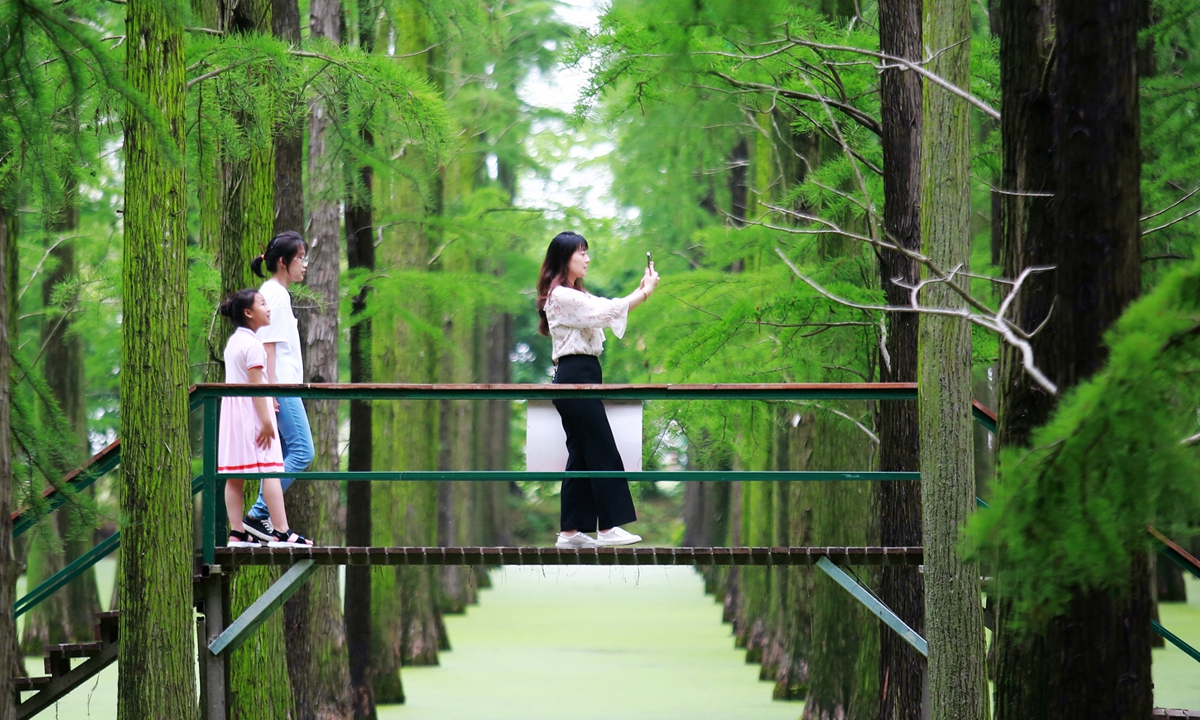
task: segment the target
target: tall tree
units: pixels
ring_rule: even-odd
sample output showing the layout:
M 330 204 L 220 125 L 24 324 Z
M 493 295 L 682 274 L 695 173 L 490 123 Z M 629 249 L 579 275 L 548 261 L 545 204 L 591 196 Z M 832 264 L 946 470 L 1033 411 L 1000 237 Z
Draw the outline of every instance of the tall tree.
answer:
M 1140 2 L 1127 0 L 1099 3 L 1059 0 L 1054 5 L 1055 43 L 1051 92 L 1058 110 L 1053 117 L 1053 221 L 1054 305 L 1046 353 L 1038 360 L 1063 390 L 1091 377 L 1109 357 L 1101 336 L 1141 291 L 1140 183 L 1141 165 L 1137 57 Z M 1152 610 L 1149 557 L 1137 552 L 1126 572 L 1127 584 L 1111 589 L 1067 588 L 1070 596 L 1061 615 L 1021 636 L 1008 631 L 998 636 L 1001 668 L 997 688 L 997 717 L 1078 718 L 1103 716 L 1120 719 L 1149 716 L 1152 706 L 1149 623 Z M 1009 657 L 1010 642 L 1025 639 L 1026 651 Z M 1014 667 L 1013 660 L 1025 661 L 1024 669 Z
M 314 302 L 302 311 L 305 381 L 317 383 L 338 382 L 338 320 L 342 177 L 332 125 L 341 102 L 328 89 L 310 101 L 308 139 L 308 196 L 311 210 L 307 236 L 309 266 L 306 281 Z M 288 670 L 299 720 L 346 718 L 351 717 L 345 635 L 341 613 L 337 567 L 320 568 L 285 606 L 284 620 L 289 658 Z M 288 493 L 289 517 L 295 525 L 316 534 L 322 544 L 341 545 L 344 531 L 340 521 L 339 484 L 331 482 L 299 482 Z M 313 434 L 315 457 L 313 470 L 339 470 L 337 400 L 308 400 L 306 404 Z M 310 7 L 310 39 L 320 48 L 328 49 L 342 42 L 342 10 L 340 0 L 315 0 Z M 299 201 L 295 197 L 276 201 L 276 208 L 285 208 Z M 299 197 L 302 188 L 296 187 L 290 191 Z
M 66 423 L 67 437 L 74 443 L 59 454 L 60 461 L 54 471 L 64 474 L 74 468 L 78 459 L 87 455 L 88 441 L 82 338 L 73 328 L 73 316 L 78 309 L 79 296 L 74 238 L 59 237 L 49 252 L 56 264 L 43 281 L 43 304 L 49 308 L 57 300 L 62 309 L 43 325 L 42 344 L 45 348 L 43 370 L 46 383 Z M 101 610 L 94 566 L 68 584 L 65 590 L 70 637 L 76 641 L 92 640 L 93 614 Z M 57 529 L 64 546 L 64 559 L 68 564 L 88 551 L 94 544 L 90 528 L 94 518 L 82 507 L 72 504 L 56 512 Z M 51 228 L 60 234 L 69 235 L 78 229 L 80 216 L 76 182 L 71 178 L 67 183 L 62 212 Z M 90 487 L 84 496 L 91 498 L 93 493 Z M 57 292 L 64 293 L 63 297 L 55 298 Z M 78 521 L 88 523 L 81 528 Z
M 18 224 L 16 193 L 11 180 L 0 181 L 0 279 L 0 328 L 0 608 L 11 608 L 15 600 L 15 591 L 19 569 L 14 557 L 12 517 L 15 507 L 13 489 L 11 423 L 11 393 L 10 378 L 12 363 L 9 326 L 12 322 L 10 303 L 15 287 L 9 282 L 11 258 L 10 248 L 16 244 Z M 18 646 L 15 618 L 10 611 L 0 612 L 0 647 L 8 659 L 0 665 L 0 720 L 13 720 L 16 716 L 14 698 L 13 678 L 25 675 Z M 0 149 L 7 151 L 11 148 L 10 137 L 0 130 Z
M 884 228 L 887 238 L 903 248 L 920 250 L 922 88 L 920 76 L 893 66 L 880 75 L 880 91 L 883 162 Z M 880 720 L 920 720 L 925 661 L 915 650 L 888 628 L 880 629 Z M 888 400 L 878 405 L 878 426 L 881 471 L 915 471 L 920 469 L 917 402 Z M 884 482 L 876 485 L 880 541 L 882 546 L 915 546 L 921 544 L 922 528 L 921 488 L 919 482 Z M 881 0 L 879 4 L 880 52 L 916 61 L 921 59 L 921 0 Z M 918 380 L 917 318 L 912 314 L 898 313 L 888 316 L 887 359 L 880 358 L 880 382 L 912 382 Z M 923 580 L 916 568 L 904 566 L 882 568 L 879 597 L 911 627 L 923 634 L 925 613 Z M 918 280 L 919 266 L 899 253 L 883 251 L 879 256 L 880 281 L 889 305 L 905 305 L 907 292 L 900 283 L 911 286 Z
M 965 562 L 958 549 L 960 533 L 974 506 L 971 376 L 972 350 L 970 327 L 965 319 L 927 314 L 920 317 L 918 335 L 919 418 L 922 485 L 926 626 L 929 649 L 928 678 L 932 720 L 982 720 L 988 716 L 981 595 L 978 568 Z M 923 86 L 920 229 L 925 255 L 943 268 L 967 267 L 970 251 L 970 114 L 967 102 L 930 82 Z M 927 67 L 933 73 L 960 87 L 969 87 L 970 3 L 966 0 L 924 0 L 921 46 L 938 49 Z M 964 302 L 940 282 L 926 288 L 921 301 L 936 307 L 958 307 Z
M 221 165 L 221 217 L 218 256 L 223 295 L 262 282 L 250 272 L 250 261 L 262 251 L 274 226 L 275 204 L 275 170 L 273 120 L 238 109 L 233 115 L 239 131 L 247 139 L 235 156 L 233 143 L 221 146 L 225 152 Z M 288 657 L 282 614 L 277 614 L 268 619 L 248 642 L 235 651 L 229 660 L 231 716 L 268 719 L 294 717 L 296 709 L 289 682 Z M 222 6 L 224 31 L 228 36 L 261 37 L 273 34 L 272 0 L 241 0 L 236 4 Z M 240 567 L 231 579 L 230 613 L 236 618 L 268 589 L 279 574 L 278 568 Z M 267 91 L 265 80 L 249 65 L 245 69 L 247 83 Z M 246 508 L 256 500 L 259 482 L 244 483 Z M 221 340 L 232 330 L 226 322 Z
M 129 0 L 126 19 L 126 76 L 130 86 L 144 98 L 144 106 L 128 102 L 124 115 L 125 180 L 121 399 L 122 460 L 120 470 L 120 498 L 122 514 L 121 639 L 118 658 L 118 717 L 122 720 L 189 717 L 195 712 L 191 555 L 187 345 L 186 190 L 184 173 L 185 93 L 184 8 L 174 1 Z M 0 402 L 0 426 L 9 404 Z M 10 486 L 3 482 L 0 505 Z
M 373 321 L 373 375 L 379 382 L 430 382 L 437 378 L 440 352 L 430 329 L 442 327 L 429 286 L 429 265 L 437 246 L 432 246 L 441 207 L 441 185 L 429 156 L 422 149 L 409 147 L 405 139 L 395 139 L 406 147 L 397 171 L 376 179 L 374 194 L 381 221 L 387 223 L 377 249 L 379 263 L 411 279 L 403 289 L 389 286 L 387 297 L 378 288 L 379 307 Z M 402 664 L 436 664 L 441 637 L 436 574 L 428 567 L 395 567 L 374 573 L 372 585 L 374 688 L 377 703 L 403 702 L 399 670 Z M 435 470 L 438 460 L 438 410 L 436 401 L 384 402 L 374 409 L 373 462 L 377 467 Z M 373 488 L 373 545 L 433 546 L 437 544 L 437 485 L 425 482 L 392 482 Z M 423 77 L 431 77 L 436 66 L 433 56 L 438 40 L 427 13 L 430 8 L 412 0 L 399 3 L 379 32 L 393 34 L 396 54 L 413 56 L 401 61 Z M 398 148 L 388 148 L 387 155 L 399 155 Z
M 847 602 L 844 590 L 822 572 L 813 576 L 811 602 L 812 610 L 811 653 L 809 657 L 809 692 L 803 720 L 830 720 L 837 718 L 875 720 L 879 712 L 880 685 L 878 652 L 881 628 L 860 604 Z M 824 546 L 873 545 L 872 489 L 865 483 L 814 483 L 808 492 L 812 497 L 811 531 L 814 544 Z M 810 468 L 817 469 L 871 466 L 873 450 L 858 427 L 829 412 L 806 413 L 801 423 L 814 424 Z
M 51 207 L 45 233 L 46 254 L 51 263 L 41 284 L 45 320 L 41 329 L 42 373 L 48 393 L 40 398 L 40 420 L 44 428 L 59 428 L 60 447 L 49 453 L 50 471 L 60 477 L 78 466 L 88 447 L 82 339 L 71 327 L 80 297 L 76 284 L 75 235 L 79 224 L 78 189 L 70 167 L 60 168 L 64 186 L 60 201 Z M 101 611 L 94 568 L 89 568 L 60 592 L 50 596 L 27 614 L 20 644 L 25 654 L 39 654 L 45 644 L 91 640 L 94 613 Z M 94 519 L 85 504 L 71 502 L 54 513 L 54 523 L 40 524 L 34 531 L 27 564 L 27 580 L 32 588 L 90 549 L 94 544 L 91 531 Z M 83 493 L 84 499 L 94 496 L 91 487 Z
M 367 566 L 347 566 L 346 571 L 345 606 L 344 613 L 352 710 L 355 720 L 374 720 L 376 713 L 371 671 L 371 568 Z M 347 264 L 351 272 L 372 273 L 375 268 L 375 240 L 372 197 L 374 178 L 373 166 L 365 162 L 357 167 L 347 163 L 345 169 L 347 180 L 345 223 Z M 350 382 L 369 383 L 372 379 L 372 319 L 365 315 L 370 288 L 365 282 L 352 300 L 349 358 Z M 351 400 L 349 414 L 348 470 L 353 471 L 368 471 L 372 470 L 373 419 L 371 402 L 364 400 Z M 372 538 L 372 482 L 350 482 L 346 488 L 346 542 L 348 546 L 369 546 Z M 360 2 L 357 20 L 359 51 L 366 53 L 374 53 L 378 10 L 372 2 Z M 374 138 L 366 125 L 360 131 L 360 139 L 367 153 L 374 146 Z
M 1053 0 L 1005 0 L 995 12 L 1000 36 L 1000 66 L 1003 115 L 1001 121 L 1002 168 L 1001 173 L 1001 263 L 1004 277 L 1016 277 L 1025 267 L 1055 264 L 1054 218 L 1050 201 L 1055 189 L 1053 128 L 1054 108 L 1051 83 L 1054 57 Z M 1015 628 L 1011 604 L 998 598 L 988 603 L 993 609 L 997 627 L 993 642 L 996 718 L 1034 718 L 1044 711 L 1049 678 L 1039 665 L 1047 649 L 1036 634 L 1024 634 Z M 1047 421 L 1056 399 L 1029 378 L 1018 350 L 1005 344 L 1000 347 L 998 444 L 1001 448 L 1027 446 L 1031 431 Z M 1012 304 L 1012 318 L 1021 328 L 1038 328 L 1050 315 L 1054 300 L 1054 277 L 1035 274 Z M 1030 341 L 1036 358 L 1047 358 L 1056 342 L 1053 332 L 1037 333 Z
M 376 712 L 371 667 L 371 568 L 367 566 L 347 566 L 345 578 L 345 627 L 352 712 L 355 720 L 375 720 Z M 375 268 L 375 240 L 372 196 L 375 172 L 368 162 L 356 167 L 347 162 L 345 169 L 347 184 L 345 207 L 345 224 L 347 264 L 351 272 L 373 272 Z M 352 300 L 349 358 L 350 381 L 355 384 L 372 382 L 372 319 L 365 315 L 370 288 L 365 282 Z M 348 470 L 369 472 L 372 468 L 373 426 L 372 404 L 365 400 L 351 400 L 349 414 Z M 351 546 L 369 546 L 372 539 L 372 482 L 349 482 L 346 487 L 346 545 Z M 374 53 L 378 11 L 372 2 L 360 2 L 357 21 L 359 51 L 366 53 Z M 374 146 L 374 138 L 366 125 L 360 131 L 360 139 L 367 153 Z
M 274 235 L 290 229 L 304 234 L 303 137 L 302 127 L 286 125 L 277 128 L 274 142 L 275 170 L 274 195 L 275 199 L 274 218 Z M 301 45 L 300 11 L 298 0 L 272 0 L 272 30 L 275 37 L 297 48 Z M 310 38 L 317 35 L 310 26 Z

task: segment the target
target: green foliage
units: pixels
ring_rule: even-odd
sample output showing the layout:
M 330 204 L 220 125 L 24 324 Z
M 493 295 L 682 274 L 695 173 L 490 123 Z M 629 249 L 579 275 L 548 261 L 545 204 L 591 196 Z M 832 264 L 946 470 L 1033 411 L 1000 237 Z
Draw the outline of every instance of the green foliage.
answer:
M 1183 441 L 1197 433 L 1196 397 L 1200 384 L 1200 261 L 1167 275 L 1156 288 L 1126 311 L 1107 338 L 1111 358 L 1103 370 L 1063 398 L 1051 421 L 1034 433 L 1029 448 L 1008 448 L 1001 453 L 991 510 L 976 514 L 968 529 L 967 548 L 997 569 L 998 591 L 1014 599 L 1023 619 L 1036 625 L 1061 613 L 1072 592 L 1123 589 L 1133 554 L 1150 549 L 1145 527 L 1152 523 L 1168 532 L 1200 519 L 1200 497 L 1195 480 L 1200 464 L 1195 441 Z
M 1200 84 L 1195 80 L 1200 71 L 1196 50 L 1200 45 L 1200 26 L 1196 21 L 1199 4 L 1193 0 L 1155 0 L 1156 23 L 1140 34 L 1144 50 L 1138 61 L 1147 60 L 1146 67 L 1141 67 L 1142 148 L 1143 156 L 1142 188 L 1144 215 L 1149 217 L 1143 223 L 1143 230 L 1148 231 L 1189 215 L 1196 208 L 1196 199 L 1171 207 L 1197 188 L 1196 178 L 1200 175 L 1200 137 L 1194 123 L 1188 121 L 1200 105 Z M 1144 236 L 1143 255 L 1155 259 L 1144 264 L 1146 285 L 1152 286 L 1175 262 L 1193 257 L 1200 224 L 1192 217 Z

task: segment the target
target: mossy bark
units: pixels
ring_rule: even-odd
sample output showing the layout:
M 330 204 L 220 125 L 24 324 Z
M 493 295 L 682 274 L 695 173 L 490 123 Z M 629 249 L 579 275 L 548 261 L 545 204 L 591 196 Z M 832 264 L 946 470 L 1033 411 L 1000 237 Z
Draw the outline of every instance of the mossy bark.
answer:
M 125 200 L 124 211 L 122 358 L 120 391 L 122 454 L 119 486 L 122 540 L 120 643 L 118 658 L 118 716 L 119 720 L 176 719 L 191 716 L 195 710 L 190 509 L 191 505 L 188 418 L 186 223 L 187 203 L 184 173 L 185 9 L 159 0 L 129 0 L 126 19 L 126 79 L 145 100 L 145 106 L 127 105 L 124 117 Z M 7 413 L 8 402 L 0 402 L 0 413 Z M 12 598 L 0 598 L 7 609 Z
M 809 687 L 803 720 L 875 719 L 879 710 L 879 625 L 865 607 L 852 599 L 843 588 L 821 571 L 813 572 L 812 591 L 812 647 L 809 659 Z M 859 546 L 876 544 L 873 490 L 868 484 L 847 482 L 813 483 L 811 489 L 811 536 L 814 544 L 820 546 Z M 874 446 L 861 430 L 841 417 L 819 411 L 805 414 L 800 422 L 813 424 L 813 444 L 808 466 L 812 469 L 871 467 L 874 463 Z M 861 582 L 873 587 L 877 585 L 877 578 L 865 568 L 850 568 Z M 856 408 L 846 408 L 853 414 L 866 410 L 861 404 Z
M 14 602 L 18 570 L 14 555 L 11 518 L 14 510 L 11 431 L 11 399 L 10 376 L 12 363 L 10 342 L 13 319 L 10 303 L 15 293 L 15 283 L 10 281 L 13 255 L 9 250 L 16 245 L 18 224 L 14 189 L 0 183 L 0 278 L 4 278 L 0 285 L 0 649 L 7 660 L 0 663 L 0 720 L 13 720 L 15 713 L 13 678 L 25 676 L 24 664 L 17 649 L 16 625 L 11 609 Z M 0 133 L 0 147 L 7 146 L 7 138 Z
M 303 312 L 305 381 L 316 383 L 338 382 L 339 339 L 338 315 L 341 231 L 339 205 L 342 194 L 341 171 L 333 151 L 331 126 L 337 105 L 331 98 L 316 98 L 310 105 L 308 144 L 310 217 L 307 285 L 315 297 L 315 305 Z M 339 592 L 338 567 L 319 568 L 285 605 L 284 620 L 290 680 L 299 720 L 331 720 L 351 717 L 346 641 Z M 288 489 L 289 522 L 323 544 L 341 546 L 344 540 L 338 483 L 332 482 L 300 482 Z M 310 400 L 306 402 L 314 441 L 314 470 L 339 470 L 337 400 Z M 341 41 L 341 6 L 339 0 L 315 0 L 311 5 L 310 36 L 336 43 Z M 276 208 L 289 206 L 297 199 L 276 199 Z M 299 194 L 300 187 L 290 191 Z
M 403 702 L 403 692 L 399 677 L 401 664 L 436 664 L 441 632 L 435 572 L 429 567 L 399 567 L 374 573 L 372 585 L 372 649 L 375 698 L 378 703 Z M 430 176 L 425 156 L 409 147 L 405 156 L 406 171 L 375 179 L 375 205 L 388 221 L 377 249 L 381 265 L 408 273 L 428 273 L 431 247 L 427 218 L 437 215 L 440 204 L 440 181 Z M 373 321 L 373 374 L 376 382 L 432 382 L 437 378 L 440 355 L 437 347 L 420 325 L 441 326 L 432 298 L 420 282 L 411 290 L 382 299 Z M 382 403 L 374 408 L 374 466 L 378 468 L 427 470 L 438 467 L 438 410 L 436 402 L 403 401 Z M 437 486 L 432 482 L 381 483 L 374 489 L 372 502 L 374 545 L 434 546 L 437 539 Z M 380 33 L 394 31 L 396 54 L 418 53 L 405 61 L 414 71 L 429 74 L 431 53 L 420 53 L 435 42 L 423 8 L 416 2 L 402 2 Z
M 222 165 L 222 211 L 218 255 L 223 293 L 228 294 L 245 287 L 257 287 L 260 282 L 250 271 L 250 261 L 261 252 L 274 226 L 275 201 L 274 196 L 275 169 L 273 144 L 251 146 L 245 158 L 224 158 Z M 288 655 L 285 641 L 283 615 L 278 613 L 267 620 L 259 629 L 230 659 L 230 712 L 232 717 L 250 719 L 281 719 L 294 717 L 295 711 L 288 674 Z M 230 592 L 231 616 L 236 617 L 267 590 L 279 576 L 278 568 L 247 568 L 241 570 L 232 578 Z M 225 30 L 229 32 L 268 34 L 272 32 L 271 0 L 249 0 L 232 7 Z M 244 493 L 246 508 L 256 500 L 259 482 L 246 481 Z M 257 122 L 255 118 L 241 118 L 242 123 Z
M 73 290 L 59 300 L 63 306 L 61 315 L 50 314 L 42 329 L 43 359 L 43 376 L 57 409 L 46 407 L 47 419 L 59 413 L 72 444 L 67 444 L 56 453 L 55 471 L 64 476 L 89 454 L 82 337 L 73 329 L 72 313 L 77 312 L 78 292 Z M 93 637 L 93 614 L 101 610 L 94 568 L 89 568 L 60 591 L 66 603 L 67 635 L 72 641 L 91 641 Z M 64 563 L 70 563 L 93 547 L 94 516 L 87 504 L 95 493 L 88 487 L 80 504 L 73 503 L 55 512 L 58 535 L 62 539 Z M 75 246 L 69 237 L 61 237 L 48 252 L 54 263 L 43 282 L 42 297 L 45 308 L 53 305 L 55 292 L 63 285 L 76 282 Z M 72 234 L 80 225 L 76 186 L 72 179 L 64 194 L 64 208 L 51 227 L 55 233 Z
M 961 530 L 974 509 L 973 444 L 971 409 L 971 337 L 969 323 L 958 317 L 922 315 L 919 322 L 918 365 L 925 582 L 926 636 L 929 647 L 928 677 L 931 720 L 983 720 L 989 716 L 988 689 L 984 667 L 985 646 L 978 567 L 964 562 L 958 548 Z M 921 235 L 925 254 L 942 268 L 967 268 L 970 254 L 970 105 L 931 82 L 923 87 Z M 969 49 L 961 40 L 971 35 L 969 0 L 924 0 L 923 46 L 942 49 L 927 66 L 930 71 L 961 88 L 970 86 Z M 959 307 L 964 303 L 942 284 L 932 284 L 922 293 L 921 302 L 931 307 Z
M 292 126 L 277 127 L 274 140 L 275 170 L 275 192 L 274 235 L 289 229 L 303 233 L 305 226 L 304 189 L 303 181 L 304 137 L 303 128 L 298 123 Z M 301 43 L 300 13 L 298 0 L 272 0 L 272 31 L 275 37 L 298 49 Z M 310 26 L 310 38 L 318 35 Z
M 799 566 L 776 569 L 779 579 L 775 594 L 778 605 L 778 646 L 773 652 L 772 664 L 775 669 L 773 698 L 783 700 L 805 700 L 809 691 L 809 666 L 812 650 L 813 568 Z M 775 483 L 779 507 L 778 544 L 785 546 L 812 546 L 812 515 L 810 483 Z M 776 435 L 774 467 L 779 470 L 809 470 L 813 448 L 814 422 L 801 422 L 796 412 L 796 422 L 784 411 Z
M 66 593 L 61 591 L 50 596 L 26 613 L 19 644 L 22 655 L 40 655 L 45 645 L 71 642 L 71 626 Z M 41 522 L 28 533 L 30 546 L 25 568 L 26 582 L 29 589 L 36 587 L 65 567 L 62 542 L 55 522 Z

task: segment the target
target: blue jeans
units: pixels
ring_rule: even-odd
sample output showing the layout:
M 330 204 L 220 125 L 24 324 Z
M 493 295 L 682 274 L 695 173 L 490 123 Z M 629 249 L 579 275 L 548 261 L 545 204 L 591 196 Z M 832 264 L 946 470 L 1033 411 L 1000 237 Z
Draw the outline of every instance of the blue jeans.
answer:
M 302 472 L 308 468 L 314 457 L 314 447 L 308 418 L 301 397 L 281 397 L 277 399 L 279 406 L 277 420 L 285 472 Z M 247 514 L 251 517 L 259 519 L 268 519 L 269 513 L 260 487 L 260 491 L 257 500 Z M 294 481 L 294 478 L 282 478 L 281 483 L 282 490 L 286 491 Z

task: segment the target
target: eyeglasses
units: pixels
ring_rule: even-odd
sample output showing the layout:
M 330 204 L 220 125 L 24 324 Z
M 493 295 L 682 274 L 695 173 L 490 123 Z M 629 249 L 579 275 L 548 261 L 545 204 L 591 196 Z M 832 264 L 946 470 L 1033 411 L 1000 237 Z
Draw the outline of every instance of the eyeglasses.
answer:
M 302 257 L 297 259 L 302 265 L 302 266 L 306 267 L 309 265 L 309 261 L 307 257 Z

